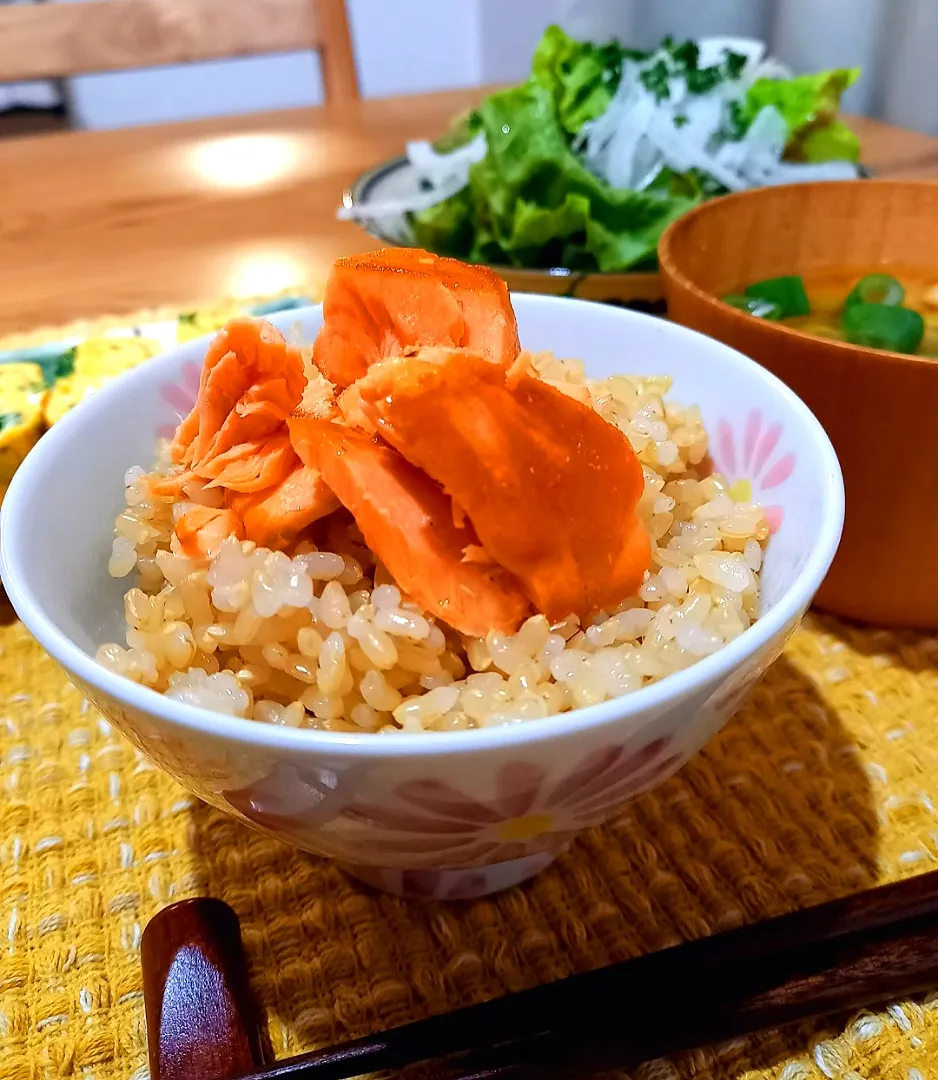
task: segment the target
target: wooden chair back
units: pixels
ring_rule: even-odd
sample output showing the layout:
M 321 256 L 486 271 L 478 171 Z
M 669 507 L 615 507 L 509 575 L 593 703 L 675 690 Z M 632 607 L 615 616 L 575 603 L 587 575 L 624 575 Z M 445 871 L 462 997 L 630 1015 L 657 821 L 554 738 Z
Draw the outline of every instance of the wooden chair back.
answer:
M 345 0 L 91 0 L 79 3 L 46 3 L 0 7 L 0 81 L 21 81 L 312 48 L 320 55 L 325 100 L 330 103 L 359 97 Z

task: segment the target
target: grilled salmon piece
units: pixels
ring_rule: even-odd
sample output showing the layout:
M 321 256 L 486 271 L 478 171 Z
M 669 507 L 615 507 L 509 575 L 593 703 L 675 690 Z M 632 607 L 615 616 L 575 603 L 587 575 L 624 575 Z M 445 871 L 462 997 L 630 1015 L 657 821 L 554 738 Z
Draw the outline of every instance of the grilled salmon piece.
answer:
M 636 511 L 644 486 L 643 470 L 625 435 L 587 406 L 524 371 L 507 372 L 470 351 L 434 349 L 374 365 L 356 384 L 359 408 L 377 432 L 411 463 L 436 481 L 468 517 L 487 555 L 517 578 L 537 610 L 556 620 L 572 612 L 583 618 L 604 607 L 617 604 L 637 590 L 650 563 L 650 541 Z
M 463 633 L 479 637 L 494 629 L 513 633 L 529 612 L 529 602 L 512 576 L 499 566 L 465 559 L 466 550 L 478 546 L 478 539 L 469 524 L 456 525 L 452 501 L 429 476 L 406 461 L 396 450 L 360 431 L 330 421 L 303 418 L 290 420 L 291 439 L 304 463 L 318 469 L 327 485 L 352 514 L 369 548 L 389 571 L 402 590 L 430 613 Z
M 413 248 L 390 248 L 337 260 L 326 284 L 323 303 L 324 322 L 313 347 L 313 360 L 325 377 L 343 389 L 362 376 L 372 364 L 414 348 L 431 345 L 467 347 L 493 362 L 509 365 L 519 353 L 517 324 L 505 282 L 488 267 L 466 264 Z

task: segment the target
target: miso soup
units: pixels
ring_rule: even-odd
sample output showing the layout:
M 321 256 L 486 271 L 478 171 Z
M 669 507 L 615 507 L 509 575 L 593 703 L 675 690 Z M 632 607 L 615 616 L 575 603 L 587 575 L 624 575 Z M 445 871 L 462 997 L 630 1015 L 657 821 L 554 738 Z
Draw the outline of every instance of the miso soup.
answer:
M 876 348 L 922 356 L 938 358 L 938 271 L 905 268 L 901 270 L 835 270 L 800 276 L 791 275 L 745 285 L 741 292 L 724 297 L 724 301 L 761 318 L 777 321 L 812 335 Z

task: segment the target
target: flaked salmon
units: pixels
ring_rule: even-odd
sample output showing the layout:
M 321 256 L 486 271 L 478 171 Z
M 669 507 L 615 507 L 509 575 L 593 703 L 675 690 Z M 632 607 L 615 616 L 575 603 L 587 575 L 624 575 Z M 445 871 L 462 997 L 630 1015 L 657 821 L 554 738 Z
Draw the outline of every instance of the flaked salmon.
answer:
M 436 345 L 466 347 L 497 363 L 511 363 L 519 352 L 517 325 L 505 281 L 487 267 L 465 264 L 417 249 L 393 248 L 337 260 L 327 282 L 323 303 L 324 324 L 314 344 L 313 359 L 320 371 L 338 387 L 347 387 L 363 375 L 371 364 L 413 348 Z
M 362 410 L 380 436 L 398 449 L 407 460 L 438 482 L 468 517 L 489 557 L 519 578 L 536 609 L 557 620 L 572 612 L 582 617 L 621 600 L 637 589 L 650 562 L 650 542 L 635 512 L 644 487 L 642 468 L 625 435 L 590 408 L 525 372 L 514 372 L 510 389 L 504 371 L 467 350 L 434 350 L 427 361 L 418 354 L 376 364 L 356 385 Z
M 326 287 L 323 324 L 309 363 L 268 322 L 234 319 L 214 338 L 208 350 L 196 405 L 178 429 L 170 453 L 179 470 L 151 482 L 155 495 L 187 499 L 195 487 L 221 490 L 223 507 L 192 506 L 175 525 L 183 552 L 208 558 L 228 534 L 271 549 L 289 549 L 321 521 L 327 533 L 338 509 L 351 514 L 371 551 L 409 597 L 453 628 L 470 635 L 514 631 L 533 609 L 557 620 L 614 606 L 637 590 L 650 563 L 650 541 L 637 512 L 644 485 L 643 470 L 625 435 L 592 410 L 587 389 L 575 397 L 543 381 L 519 347 L 517 326 L 505 283 L 490 270 L 410 249 L 389 249 L 337 261 Z
M 318 470 L 305 465 L 297 456 L 293 470 L 276 486 L 250 494 L 232 494 L 229 498 L 229 506 L 243 524 L 244 535 L 262 547 L 282 550 L 294 543 L 302 532 L 315 522 L 334 512 L 341 504 Z
M 530 603 L 510 574 L 497 565 L 465 561 L 464 550 L 479 542 L 469 525 L 456 526 L 450 498 L 423 472 L 406 461 L 394 448 L 361 432 L 337 423 L 304 418 L 290 421 L 291 437 L 305 463 L 318 468 L 327 484 L 352 514 L 369 547 L 391 573 L 401 589 L 432 614 L 467 634 L 483 635 L 490 630 L 515 631 L 529 611 Z
M 231 537 L 244 540 L 243 524 L 237 514 L 228 509 L 194 505 L 179 517 L 175 525 L 175 532 L 183 553 L 191 558 L 211 557 L 217 553 L 224 539 Z
M 334 410 L 331 386 L 324 380 L 308 381 L 300 351 L 288 345 L 278 330 L 265 320 L 233 319 L 212 339 L 207 353 L 195 406 L 178 428 L 171 449 L 172 459 L 184 467 L 180 471 L 152 480 L 151 487 L 156 496 L 182 498 L 188 483 L 197 480 L 223 492 L 226 505 L 223 512 L 196 514 L 176 530 L 187 554 L 206 557 L 213 553 L 220 529 L 230 526 L 231 534 L 277 550 L 289 546 L 305 528 L 340 505 L 319 476 L 302 464 L 290 441 L 286 419 L 304 404 L 325 416 Z

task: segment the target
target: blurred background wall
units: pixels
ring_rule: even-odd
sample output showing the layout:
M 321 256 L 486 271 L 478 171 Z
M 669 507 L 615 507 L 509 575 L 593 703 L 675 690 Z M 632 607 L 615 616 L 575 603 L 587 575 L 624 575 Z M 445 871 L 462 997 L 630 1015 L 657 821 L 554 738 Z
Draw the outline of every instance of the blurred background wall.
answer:
M 846 108 L 938 135 L 938 0 L 347 0 L 362 90 L 366 96 L 382 96 L 521 79 L 526 74 L 532 49 L 546 25 L 555 20 L 575 35 L 596 39 L 613 37 L 640 46 L 653 45 L 664 35 L 739 34 L 767 39 L 775 55 L 802 71 L 838 65 L 862 65 L 864 77 L 847 95 Z M 63 97 L 73 123 L 94 129 L 316 104 L 321 101 L 318 62 L 312 54 L 298 53 L 75 78 L 62 85 L 0 86 L 0 105 L 53 103 Z

